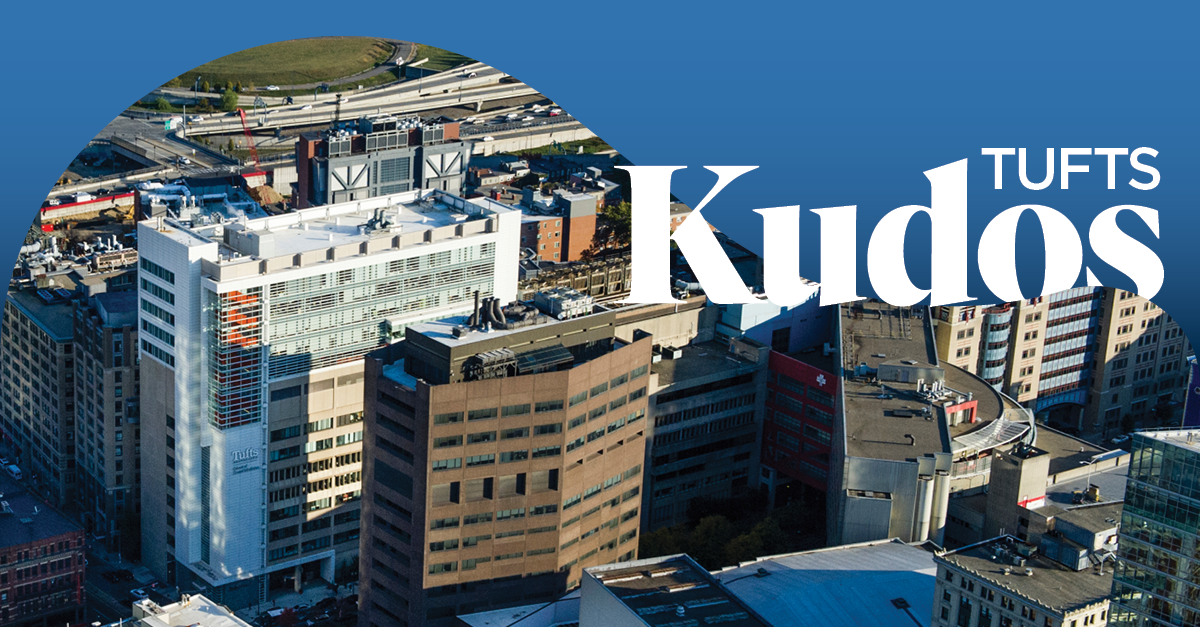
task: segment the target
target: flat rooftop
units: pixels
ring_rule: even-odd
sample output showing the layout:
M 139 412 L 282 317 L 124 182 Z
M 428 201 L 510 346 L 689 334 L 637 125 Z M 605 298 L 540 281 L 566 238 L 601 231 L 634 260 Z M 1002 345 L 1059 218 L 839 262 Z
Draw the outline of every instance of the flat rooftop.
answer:
M 1031 602 L 1059 613 L 1065 613 L 1103 602 L 1110 597 L 1112 584 L 1112 568 L 1105 568 L 1105 575 L 1099 575 L 1090 568 L 1082 571 L 1074 571 L 1050 559 L 1037 557 L 1027 559 L 1023 568 L 997 557 L 1000 549 L 1010 556 L 1022 542 L 1006 536 L 966 547 L 934 558 L 984 579 L 1002 590 L 1006 590 Z M 1025 568 L 1029 568 L 1033 575 L 1026 575 Z M 1007 576 L 1004 571 L 1006 567 L 1011 571 Z
M 987 442 L 988 423 L 1003 418 L 1016 422 L 1024 417 L 1024 413 L 1014 402 L 1008 401 L 981 379 L 953 365 L 939 363 L 927 308 L 900 308 L 876 301 L 864 301 L 841 307 L 843 365 L 846 369 L 843 384 L 848 455 L 859 457 L 900 461 L 935 452 L 952 452 L 952 438 L 975 432 L 980 436 L 972 439 Z M 882 367 L 901 367 L 942 376 L 952 398 L 961 395 L 977 402 L 976 422 L 949 427 L 936 406 L 929 416 L 905 416 L 905 410 L 921 410 L 931 406 L 918 392 L 916 374 L 910 382 L 880 381 L 878 385 L 855 375 L 855 369 L 863 364 L 876 372 Z M 1012 433 L 1003 433 L 1004 439 L 1010 438 Z M 928 386 L 933 378 L 925 378 Z
M 428 322 L 423 322 L 410 325 L 406 328 L 406 332 L 416 333 L 449 347 L 458 347 L 485 340 L 492 340 L 537 328 L 548 329 L 561 322 L 555 318 L 543 315 L 541 324 L 510 329 L 494 329 L 487 331 L 472 329 L 461 337 L 454 337 L 454 329 L 466 325 L 468 321 L 469 316 L 454 316 L 439 320 Z
M 684 554 L 614 565 L 589 568 L 585 571 L 597 580 L 623 604 L 650 627 L 721 624 L 730 627 L 770 627 L 769 623 L 763 621 L 735 595 L 729 593 L 706 571 Z M 677 613 L 681 607 L 684 614 Z
M 1179 430 L 1155 430 L 1137 431 L 1136 434 L 1145 437 L 1165 442 L 1188 450 L 1194 453 L 1200 454 L 1200 429 L 1183 429 Z
M 912 623 L 904 611 L 893 604 L 893 599 L 903 599 L 910 607 L 908 611 L 924 626 L 933 612 L 936 571 L 932 553 L 920 547 L 892 540 L 843 546 L 787 555 L 764 557 L 736 568 L 719 572 L 719 578 L 729 590 L 774 626 L 833 625 L 853 625 L 857 627 L 893 627 Z M 760 569 L 768 574 L 760 577 Z
M 55 510 L 48 507 L 43 500 L 14 481 L 5 473 L 0 478 L 0 501 L 7 502 L 9 511 L 0 514 L 0 547 L 16 546 L 35 542 L 82 530 L 78 526 Z
M 729 344 L 713 340 L 700 343 L 687 345 L 681 348 L 682 354 L 681 359 L 668 359 L 664 357 L 660 362 L 652 364 L 651 372 L 658 375 L 658 384 L 660 388 L 697 379 L 711 378 L 713 375 L 730 374 L 743 370 L 752 370 L 760 367 L 756 363 L 740 357 L 736 354 L 729 351 Z
M 1127 483 L 1128 464 L 1113 468 L 1101 472 L 1097 472 L 1071 480 L 1048 485 L 1046 497 L 1048 503 L 1064 509 L 1073 506 L 1073 495 L 1076 490 L 1085 491 L 1090 483 L 1098 487 L 1101 502 L 1114 502 L 1123 500 Z
M 1123 508 L 1123 503 L 1118 501 L 1074 506 L 1056 516 L 1056 521 L 1064 521 L 1088 531 L 1097 533 L 1118 527 Z
M 1038 424 L 1036 447 L 1052 454 L 1048 474 L 1053 475 L 1078 468 L 1084 462 L 1090 461 L 1093 457 L 1108 452 L 1108 449 L 1102 448 L 1083 440 L 1049 428 L 1044 425 Z
M 69 301 L 63 300 L 48 304 L 38 297 L 37 290 L 15 290 L 9 292 L 9 298 L 34 322 L 40 327 L 53 339 L 58 342 L 70 341 L 73 337 L 73 308 Z M 74 291 L 74 284 L 64 275 L 54 275 L 55 287 Z
M 172 237 L 188 246 L 217 241 L 221 246 L 223 260 L 245 256 L 272 257 L 297 254 L 370 241 L 385 233 L 394 235 L 418 233 L 469 222 L 512 211 L 508 206 L 485 198 L 467 200 L 438 190 L 415 190 L 357 201 L 319 206 L 275 216 L 242 220 L 225 220 L 211 215 L 207 224 L 170 219 L 164 221 L 172 228 Z M 226 243 L 225 230 L 238 232 L 245 237 L 271 241 L 270 252 L 261 254 L 247 245 L 238 244 L 233 237 Z M 380 221 L 380 209 L 385 222 Z
M 235 616 L 229 609 L 214 602 L 202 595 L 190 595 L 184 600 L 165 606 L 159 606 L 151 602 L 143 601 L 136 604 L 135 616 L 143 614 L 139 623 L 141 627 L 251 627 L 249 623 Z

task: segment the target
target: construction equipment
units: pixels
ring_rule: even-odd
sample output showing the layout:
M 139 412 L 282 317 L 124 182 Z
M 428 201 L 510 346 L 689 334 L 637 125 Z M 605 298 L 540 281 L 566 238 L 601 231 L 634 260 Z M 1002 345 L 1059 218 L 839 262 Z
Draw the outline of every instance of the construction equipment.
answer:
M 257 167 L 259 163 L 259 159 L 253 136 L 246 121 L 246 114 L 244 110 L 238 107 L 237 112 L 240 118 L 246 140 L 251 156 L 250 164 Z

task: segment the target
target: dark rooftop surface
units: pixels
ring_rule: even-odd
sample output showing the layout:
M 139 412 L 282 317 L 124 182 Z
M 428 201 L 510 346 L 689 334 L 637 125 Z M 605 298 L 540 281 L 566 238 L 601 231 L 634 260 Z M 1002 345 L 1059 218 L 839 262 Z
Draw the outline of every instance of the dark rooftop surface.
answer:
M 1037 428 L 1037 435 L 1036 446 L 1052 455 L 1048 474 L 1053 475 L 1077 468 L 1084 462 L 1090 461 L 1095 455 L 1107 452 L 1107 449 L 1101 448 L 1087 442 L 1039 424 Z
M 6 502 L 11 513 L 0 513 L 0 546 L 8 547 L 26 544 L 58 536 L 79 530 L 78 526 L 65 517 L 49 507 L 44 501 L 18 484 L 6 474 L 1 474 L 0 479 L 0 501 Z
M 47 304 L 37 296 L 36 290 L 17 290 L 9 292 L 9 296 L 26 314 L 55 340 L 61 342 L 69 340 L 73 337 L 73 326 L 72 307 L 69 301 L 61 301 L 51 304 Z M 74 284 L 67 280 L 65 276 L 55 276 L 56 288 L 63 288 L 74 291 Z
M 788 353 L 787 356 L 800 362 L 832 374 L 836 376 L 840 374 L 838 368 L 836 352 L 826 355 L 823 346 L 815 346 Z
M 864 301 L 841 308 L 843 335 L 843 363 L 846 369 L 843 379 L 848 454 L 857 457 L 891 460 L 904 460 L 935 452 L 951 452 L 951 438 L 981 430 L 990 422 L 1000 418 L 1019 421 L 1024 415 L 1017 404 L 1005 400 L 984 381 L 950 364 L 939 364 L 928 312 L 925 308 L 901 308 L 874 301 Z M 855 367 L 865 363 L 868 368 L 877 369 L 882 365 L 902 365 L 919 369 L 942 369 L 947 388 L 977 400 L 976 423 L 965 423 L 952 427 L 946 426 L 940 406 L 935 406 L 929 417 L 897 415 L 896 410 L 921 409 L 929 406 L 928 402 L 919 396 L 916 382 L 879 381 L 880 385 L 853 376 Z
M 1061 613 L 1072 611 L 1107 599 L 1111 593 L 1112 569 L 1106 567 L 1104 575 L 1099 575 L 1090 568 L 1082 571 L 1074 571 L 1050 559 L 1035 557 L 1027 560 L 1024 567 L 1013 565 L 1011 559 L 1006 560 L 1005 555 L 1011 556 L 1021 542 L 1009 537 L 972 545 L 936 558 L 980 577 L 998 587 L 1043 607 Z M 997 555 L 997 548 L 1005 549 L 1003 554 Z M 1010 569 L 1010 574 L 1003 573 L 1006 567 Z M 1032 571 L 1031 575 L 1026 574 L 1026 567 Z
M 1123 502 L 1106 502 L 1098 504 L 1088 504 L 1075 506 L 1056 516 L 1056 520 L 1068 522 L 1082 529 L 1097 533 L 1115 528 L 1119 523 L 1123 507 Z
M 653 364 L 650 371 L 658 375 L 658 386 L 662 387 L 721 374 L 731 374 L 741 371 L 752 371 L 760 366 L 729 351 L 728 343 L 713 340 L 681 347 L 682 359 L 668 359 L 664 357 L 660 362 Z
M 670 625 L 678 627 L 719 624 L 731 627 L 770 627 L 753 613 L 735 596 L 729 593 L 706 572 L 683 554 L 647 563 L 639 563 L 623 568 L 598 567 L 587 570 L 627 607 L 651 627 L 664 627 Z

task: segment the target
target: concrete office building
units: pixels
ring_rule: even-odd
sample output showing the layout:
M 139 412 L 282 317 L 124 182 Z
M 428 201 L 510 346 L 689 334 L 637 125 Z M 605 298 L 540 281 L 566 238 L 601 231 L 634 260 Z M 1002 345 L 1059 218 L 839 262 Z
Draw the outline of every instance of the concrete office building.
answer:
M 1121 432 L 1124 418 L 1139 420 L 1174 411 L 1184 399 L 1187 374 L 1184 360 L 1194 351 L 1176 322 L 1153 303 L 1129 291 L 1086 286 L 1022 301 L 991 306 L 946 306 L 935 308 L 938 352 L 942 359 L 977 375 L 1031 409 L 1054 426 L 1086 434 L 1110 435 Z
M 830 544 L 843 544 L 896 537 L 909 542 L 933 541 L 943 545 L 950 493 L 982 489 L 987 484 L 992 450 L 1031 436 L 1031 414 L 973 374 L 938 359 L 928 308 L 898 308 L 875 301 L 862 301 L 838 307 L 837 334 L 840 338 L 842 380 L 837 395 L 831 442 L 827 501 L 827 533 Z
M 1082 563 L 1076 560 L 1067 565 L 1038 553 L 1039 546 L 1022 542 L 1011 536 L 1004 536 L 954 551 L 936 555 L 937 573 L 932 623 L 935 627 L 987 627 L 995 625 L 1053 627 L 1103 626 L 1108 622 L 1109 598 L 1112 570 L 1108 565 L 1102 576 L 1093 571 L 1094 562 L 1089 559 L 1090 548 L 1083 551 Z M 1089 548 L 1093 540 L 1103 543 L 1115 538 L 1115 525 L 1101 521 L 1102 532 L 1088 538 Z M 1086 536 L 1090 531 L 1077 527 L 1071 527 Z M 1072 555 L 1078 557 L 1080 553 L 1072 544 Z M 1080 523 L 1088 518 L 1081 514 L 1075 520 Z
M 131 289 L 107 292 L 76 301 L 74 321 L 76 371 L 75 386 L 78 429 L 76 433 L 79 494 L 78 503 L 88 530 L 111 550 L 127 556 L 140 554 L 140 379 L 138 365 L 138 294 Z M 132 288 L 135 271 L 127 272 L 128 286 Z
M 737 340 L 697 342 L 680 348 L 664 346 L 656 350 L 656 362 L 651 366 L 650 395 L 651 442 L 647 449 L 642 528 L 646 532 L 687 522 L 691 502 L 698 498 L 723 499 L 758 489 L 760 444 L 770 349 L 752 340 Z
M 503 309 L 485 300 L 482 319 L 457 318 L 409 326 L 405 341 L 368 356 L 363 521 L 361 578 L 359 592 L 360 622 L 363 627 L 401 625 L 450 625 L 456 615 L 555 599 L 579 583 L 585 567 L 636 558 L 646 436 L 647 390 L 653 341 L 648 335 L 627 343 L 615 337 L 616 314 L 609 311 L 558 321 L 523 305 Z
M 358 549 L 363 393 L 362 355 L 401 337 L 408 324 L 469 311 L 474 292 L 510 299 L 515 295 L 519 214 L 484 198 L 469 202 L 445 192 L 419 190 L 267 217 L 218 199 L 177 198 L 170 217 L 139 222 L 141 386 L 154 392 L 142 402 L 142 559 L 153 573 L 182 588 L 198 587 L 216 601 L 238 608 L 266 599 L 270 587 L 301 586 L 306 579 L 353 580 Z
M 426 120 L 413 116 L 368 115 L 356 121 L 340 123 L 326 131 L 305 133 L 300 136 L 296 148 L 297 192 L 294 204 L 299 208 L 355 201 L 419 189 L 437 189 L 461 196 L 467 175 L 472 143 L 459 138 L 459 123 Z
M 47 507 L 42 498 L 28 491 L 4 474 L 0 476 L 0 551 L 0 623 L 8 627 L 28 627 L 77 623 L 83 618 L 85 606 L 85 538 L 83 530 L 60 513 Z
M 1141 431 L 1134 434 L 1124 510 L 1121 516 L 1119 559 L 1112 587 L 1113 607 L 1110 625 L 1147 627 L 1200 624 L 1200 465 L 1200 429 Z
M 251 627 L 250 623 L 242 620 L 227 608 L 214 602 L 202 595 L 185 595 L 179 602 L 161 606 L 148 599 L 141 600 L 134 604 L 131 624 L 135 627 Z

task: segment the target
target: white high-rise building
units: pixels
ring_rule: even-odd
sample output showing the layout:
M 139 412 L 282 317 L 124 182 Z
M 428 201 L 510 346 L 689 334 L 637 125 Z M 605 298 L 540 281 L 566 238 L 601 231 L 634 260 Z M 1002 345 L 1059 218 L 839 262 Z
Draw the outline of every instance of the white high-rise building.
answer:
M 441 191 L 419 190 L 267 217 L 253 204 L 230 203 L 227 198 L 157 190 L 171 217 L 155 217 L 139 223 L 140 356 L 143 393 L 142 426 L 143 560 L 157 575 L 185 590 L 198 589 L 235 609 L 265 600 L 271 588 L 298 587 L 308 579 L 352 581 L 356 576 L 362 460 L 363 354 L 402 337 L 406 325 L 471 312 L 475 293 L 510 301 L 516 296 L 520 213 L 487 199 L 466 200 Z

